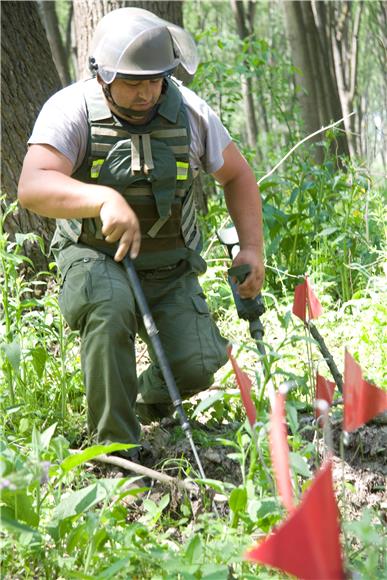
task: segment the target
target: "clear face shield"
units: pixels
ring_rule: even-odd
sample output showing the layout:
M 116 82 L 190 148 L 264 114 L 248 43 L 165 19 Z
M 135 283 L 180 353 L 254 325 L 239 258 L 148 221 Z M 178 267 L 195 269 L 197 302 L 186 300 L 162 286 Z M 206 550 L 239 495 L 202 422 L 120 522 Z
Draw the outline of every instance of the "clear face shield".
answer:
M 179 57 L 180 63 L 187 73 L 192 76 L 195 74 L 199 64 L 199 58 L 196 45 L 191 35 L 181 28 L 172 24 L 168 24 L 168 29 L 173 39 L 174 45 Z
M 109 84 L 113 82 L 117 74 L 129 76 L 149 78 L 166 75 L 174 70 L 180 63 L 190 76 L 196 72 L 199 62 L 196 46 L 194 40 L 188 32 L 177 26 L 159 18 L 146 10 L 131 8 L 123 8 L 114 11 L 105 16 L 97 27 L 92 46 L 92 54 L 94 61 L 98 66 L 97 72 L 105 83 Z

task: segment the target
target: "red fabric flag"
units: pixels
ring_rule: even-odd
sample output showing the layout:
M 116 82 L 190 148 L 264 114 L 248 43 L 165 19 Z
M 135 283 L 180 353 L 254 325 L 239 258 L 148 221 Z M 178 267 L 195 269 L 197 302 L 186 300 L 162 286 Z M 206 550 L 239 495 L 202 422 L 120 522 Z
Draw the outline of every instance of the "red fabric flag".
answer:
M 306 491 L 300 504 L 276 530 L 258 545 L 247 552 L 245 556 L 247 559 L 277 568 L 305 580 L 341 580 L 345 578 L 339 535 L 339 513 L 333 489 L 331 461 L 327 461 L 316 475 L 310 488 Z
M 289 457 L 289 449 L 287 439 L 287 431 L 285 415 L 285 396 L 281 393 L 277 393 L 271 415 L 270 428 L 270 452 L 278 490 L 281 499 L 284 506 L 290 513 L 294 508 L 294 501 L 293 492 L 290 474 Z
M 303 283 L 295 287 L 293 308 L 292 312 L 302 320 L 306 322 L 306 310 L 308 306 L 308 319 L 317 319 L 322 313 L 322 307 L 310 284 L 307 275 Z
M 333 396 L 335 387 L 335 383 L 323 377 L 317 373 L 316 382 L 316 399 L 320 399 L 325 400 L 330 407 L 333 400 Z M 317 408 L 315 412 L 317 418 L 322 414 Z
M 372 419 L 374 416 L 387 410 L 387 392 L 370 383 L 363 379 L 362 369 L 346 349 L 345 354 L 344 383 L 343 387 L 344 409 L 344 430 L 350 432 L 355 430 Z
M 238 386 L 241 394 L 241 398 L 246 411 L 247 416 L 251 427 L 254 427 L 256 420 L 256 408 L 251 397 L 251 391 L 252 383 L 247 374 L 242 371 L 238 365 L 236 359 L 232 356 L 231 351 L 232 349 L 230 345 L 227 350 L 229 359 L 232 365 Z

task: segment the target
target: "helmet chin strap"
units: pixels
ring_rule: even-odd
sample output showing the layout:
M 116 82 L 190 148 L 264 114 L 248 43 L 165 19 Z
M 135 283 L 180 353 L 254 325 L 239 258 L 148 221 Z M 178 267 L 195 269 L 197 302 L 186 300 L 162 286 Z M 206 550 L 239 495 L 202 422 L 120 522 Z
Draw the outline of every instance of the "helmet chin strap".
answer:
M 145 117 L 153 116 L 154 111 L 156 108 L 156 106 L 151 109 L 152 110 L 141 112 L 142 111 L 137 111 L 127 107 L 123 107 L 117 104 L 114 100 L 111 93 L 110 86 L 111 85 L 103 84 L 102 88 L 105 96 L 109 103 L 114 106 L 115 110 L 120 114 L 127 117 L 131 117 L 139 120 Z

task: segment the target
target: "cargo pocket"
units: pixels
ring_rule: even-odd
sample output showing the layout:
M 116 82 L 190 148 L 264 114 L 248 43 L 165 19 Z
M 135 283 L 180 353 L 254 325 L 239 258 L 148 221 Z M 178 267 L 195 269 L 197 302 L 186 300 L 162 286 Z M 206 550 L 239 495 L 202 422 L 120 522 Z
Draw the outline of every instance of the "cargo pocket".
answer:
M 191 297 L 196 313 L 196 321 L 198 337 L 201 351 L 201 355 L 203 367 L 208 374 L 213 374 L 228 361 L 226 347 L 228 343 L 226 339 L 222 337 L 216 325 L 211 316 L 205 299 L 203 294 L 198 294 Z
M 63 282 L 58 298 L 61 311 L 66 321 L 72 330 L 79 330 L 81 320 L 95 305 L 112 299 L 112 284 L 107 272 L 106 259 L 105 255 L 99 254 L 97 258 L 88 256 L 77 260 L 70 264 L 67 269 L 63 272 Z

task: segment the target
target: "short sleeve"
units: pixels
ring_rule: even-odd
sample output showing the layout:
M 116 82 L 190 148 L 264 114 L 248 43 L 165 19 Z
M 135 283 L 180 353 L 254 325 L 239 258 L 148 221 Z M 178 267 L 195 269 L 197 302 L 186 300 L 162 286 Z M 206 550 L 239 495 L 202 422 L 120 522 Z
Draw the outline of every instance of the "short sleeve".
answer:
M 74 171 L 80 166 L 86 153 L 88 137 L 88 126 L 86 106 L 81 85 L 81 83 L 76 83 L 56 93 L 45 103 L 36 121 L 31 135 L 28 141 L 28 145 L 35 144 L 45 144 L 50 145 L 55 148 L 69 159 L 74 164 Z
M 187 109 L 191 132 L 191 149 L 190 153 L 191 163 L 194 170 L 202 169 L 209 174 L 218 171 L 224 164 L 223 151 L 232 141 L 230 134 L 211 107 L 202 99 L 187 87 L 179 86 Z

